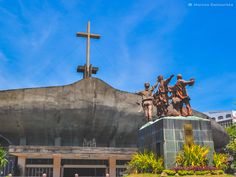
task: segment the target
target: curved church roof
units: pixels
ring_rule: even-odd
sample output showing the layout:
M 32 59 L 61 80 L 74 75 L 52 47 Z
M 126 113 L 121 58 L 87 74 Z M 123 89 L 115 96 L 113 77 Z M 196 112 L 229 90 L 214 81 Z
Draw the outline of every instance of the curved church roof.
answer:
M 44 145 L 49 146 L 53 145 L 72 146 L 84 146 L 97 144 L 95 145 L 99 147 L 137 147 L 137 140 L 138 130 L 145 122 L 143 113 L 140 108 L 136 103 L 142 99 L 138 95 L 118 90 L 113 88 L 101 80 L 96 78 L 86 78 L 70 85 L 42 88 L 21 89 L 13 90 L 0 91 L 0 120 L 1 124 L 0 133 L 1 137 L 4 137 L 14 145 Z M 211 121 L 213 130 L 213 136 L 215 147 L 221 147 L 227 143 L 228 138 L 223 128 L 215 122 Z M 205 118 L 209 118 L 205 115 L 195 111 L 195 115 Z

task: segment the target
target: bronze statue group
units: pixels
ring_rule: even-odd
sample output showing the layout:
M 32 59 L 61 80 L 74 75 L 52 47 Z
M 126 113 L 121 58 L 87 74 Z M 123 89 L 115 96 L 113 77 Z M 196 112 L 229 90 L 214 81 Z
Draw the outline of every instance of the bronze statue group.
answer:
M 146 117 L 148 121 L 151 121 L 153 116 L 153 106 L 155 106 L 157 110 L 157 115 L 158 117 L 169 116 L 191 116 L 192 114 L 192 110 L 190 104 L 190 98 L 187 93 L 186 88 L 187 85 L 192 86 L 196 80 L 192 79 L 188 81 L 183 80 L 181 74 L 177 74 L 177 81 L 175 85 L 173 86 L 169 86 L 169 84 L 174 75 L 171 75 L 168 79 L 164 79 L 162 75 L 157 76 L 157 81 L 155 85 L 150 87 L 150 86 L 149 82 L 144 84 L 145 90 L 135 93 L 137 94 L 141 96 L 142 96 L 142 106 Z M 157 89 L 156 93 L 155 91 L 156 87 Z

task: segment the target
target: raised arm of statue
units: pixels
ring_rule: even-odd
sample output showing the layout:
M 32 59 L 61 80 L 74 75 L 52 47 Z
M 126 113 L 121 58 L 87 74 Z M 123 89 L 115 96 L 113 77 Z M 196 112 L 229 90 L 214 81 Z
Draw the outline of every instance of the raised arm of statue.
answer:
M 158 82 L 156 82 L 155 85 L 154 84 L 151 88 L 152 93 L 157 87 L 158 85 Z
M 165 80 L 165 84 L 168 85 L 171 80 L 174 76 L 175 75 L 171 75 L 168 79 Z
M 191 78 L 193 79 L 191 79 L 188 81 L 183 80 L 183 83 L 186 85 L 192 86 L 195 82 L 195 79 Z

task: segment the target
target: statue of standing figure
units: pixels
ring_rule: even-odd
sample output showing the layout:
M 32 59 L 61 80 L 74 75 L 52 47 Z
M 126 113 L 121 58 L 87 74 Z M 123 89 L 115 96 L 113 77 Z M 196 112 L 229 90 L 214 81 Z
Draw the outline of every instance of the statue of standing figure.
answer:
M 175 85 L 170 89 L 172 93 L 172 97 L 173 107 L 178 111 L 180 115 L 185 116 L 190 116 L 192 115 L 192 111 L 190 103 L 190 98 L 187 93 L 186 87 L 187 85 L 192 86 L 195 82 L 195 80 L 193 79 L 188 80 L 190 81 L 186 81 L 182 79 L 182 75 L 180 74 L 178 74 L 177 77 L 177 81 Z M 184 106 L 185 104 L 185 108 Z
M 159 83 L 157 92 L 154 95 L 154 105 L 156 106 L 157 110 L 157 115 L 158 117 L 165 116 L 167 115 L 169 103 L 169 99 L 168 92 L 169 92 L 168 85 L 173 77 L 175 76 L 173 75 L 172 75 L 167 79 L 165 81 L 162 75 L 159 75 L 157 78 L 158 83 Z
M 153 116 L 153 101 L 154 97 L 153 96 L 153 92 L 157 86 L 158 83 L 157 83 L 153 86 L 151 88 L 149 83 L 146 83 L 144 84 L 145 90 L 135 93 L 137 94 L 141 96 L 142 96 L 142 105 L 147 121 L 151 121 Z

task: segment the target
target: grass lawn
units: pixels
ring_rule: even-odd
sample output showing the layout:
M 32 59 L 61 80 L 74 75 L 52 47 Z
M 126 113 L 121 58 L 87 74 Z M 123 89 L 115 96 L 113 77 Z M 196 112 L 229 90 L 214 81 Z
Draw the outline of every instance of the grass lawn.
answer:
M 235 175 L 231 175 L 226 174 L 222 175 L 194 175 L 182 176 L 185 177 L 195 177 L 206 176 L 210 177 L 208 176 L 217 177 L 232 177 Z M 160 177 L 160 175 L 152 174 L 134 174 L 127 176 L 128 177 Z

